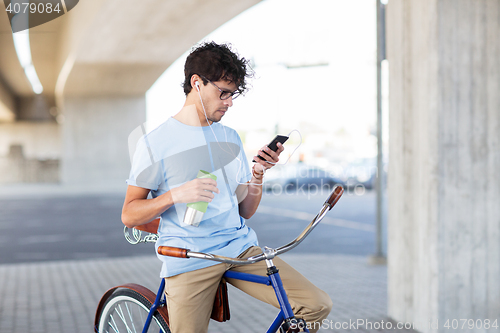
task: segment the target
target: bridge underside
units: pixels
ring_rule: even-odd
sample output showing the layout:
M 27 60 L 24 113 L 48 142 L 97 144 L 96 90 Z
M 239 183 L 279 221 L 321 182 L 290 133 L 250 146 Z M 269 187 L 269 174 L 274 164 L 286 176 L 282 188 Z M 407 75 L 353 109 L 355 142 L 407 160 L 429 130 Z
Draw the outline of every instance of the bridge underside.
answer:
M 79 2 L 77 7 L 55 20 L 31 29 L 29 33 L 33 64 L 44 89 L 42 94 L 35 95 L 16 55 L 7 15 L 0 15 L 0 126 L 0 175 L 0 182 L 37 181 L 60 181 L 64 183 L 122 183 L 128 175 L 129 163 L 127 140 L 128 134 L 145 120 L 145 93 L 163 72 L 183 53 L 216 28 L 259 1 L 255 0 L 234 1 L 222 0 L 208 2 L 201 0 L 180 1 L 170 0 L 151 0 L 138 2 L 134 0 L 94 0 Z M 36 165 L 35 161 L 50 161 L 53 169 L 49 178 L 33 176 L 35 167 L 24 168 L 31 176 L 19 172 L 14 175 L 7 170 L 17 163 Z M 43 128 L 44 137 L 35 136 L 34 128 Z

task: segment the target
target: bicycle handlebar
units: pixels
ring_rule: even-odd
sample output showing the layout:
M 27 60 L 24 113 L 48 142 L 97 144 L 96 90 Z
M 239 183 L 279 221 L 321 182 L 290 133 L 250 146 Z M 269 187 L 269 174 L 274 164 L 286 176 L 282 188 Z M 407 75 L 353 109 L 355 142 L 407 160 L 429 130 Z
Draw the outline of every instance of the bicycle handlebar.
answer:
M 223 263 L 237 264 L 240 265 L 250 264 L 267 259 L 271 259 L 294 248 L 304 240 L 307 236 L 324 217 L 335 205 L 343 194 L 344 190 L 341 186 L 336 186 L 328 198 L 323 205 L 322 209 L 302 232 L 302 233 L 289 243 L 276 249 L 265 247 L 263 253 L 258 255 L 243 259 L 226 257 L 222 256 L 198 252 L 194 252 L 187 249 L 165 246 L 159 246 L 157 252 L 161 255 L 182 258 L 196 258 L 215 261 Z
M 329 205 L 329 210 L 331 210 L 335 205 L 338 201 L 342 195 L 344 191 L 342 187 L 340 186 L 336 186 L 333 190 L 329 197 L 324 203 Z
M 158 250 L 157 252 L 162 255 L 176 257 L 183 258 L 187 258 L 187 253 L 190 251 L 187 249 L 179 248 L 175 247 L 163 246 L 159 246 Z

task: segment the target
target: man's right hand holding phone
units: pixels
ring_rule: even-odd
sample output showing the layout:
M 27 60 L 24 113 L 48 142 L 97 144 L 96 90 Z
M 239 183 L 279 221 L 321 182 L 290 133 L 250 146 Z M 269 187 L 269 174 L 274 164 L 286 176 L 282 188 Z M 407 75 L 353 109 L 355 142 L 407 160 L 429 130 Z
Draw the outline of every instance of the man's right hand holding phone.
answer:
M 284 149 L 284 147 L 281 142 L 277 142 L 276 145 L 277 149 L 278 150 L 274 151 L 267 145 L 260 149 L 256 155 L 253 160 L 255 163 L 252 169 L 252 174 L 257 180 L 261 180 L 265 171 L 266 170 L 271 168 L 279 162 L 279 156 Z

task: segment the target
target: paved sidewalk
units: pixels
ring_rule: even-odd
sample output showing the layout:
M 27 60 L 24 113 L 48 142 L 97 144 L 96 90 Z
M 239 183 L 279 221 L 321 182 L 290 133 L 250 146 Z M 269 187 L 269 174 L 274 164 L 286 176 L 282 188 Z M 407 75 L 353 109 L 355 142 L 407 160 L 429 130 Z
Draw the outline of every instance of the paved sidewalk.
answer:
M 142 257 L 22 264 L 0 265 L 0 333 L 35 333 L 92 332 L 94 313 L 101 295 L 112 286 L 130 282 L 139 283 L 156 292 L 160 281 L 158 276 L 161 264 L 155 256 Z M 386 277 L 387 266 L 369 266 L 365 257 L 338 255 L 317 255 L 290 254 L 281 256 L 332 297 L 334 306 L 321 332 L 380 332 L 385 330 L 375 329 L 381 321 L 387 322 Z M 209 332 L 264 332 L 278 311 L 274 308 L 250 297 L 232 287 L 229 287 L 229 300 L 231 307 L 231 321 L 224 323 L 211 322 Z M 360 325 L 357 330 L 347 325 L 358 320 L 371 321 L 373 330 Z M 394 329 L 390 332 L 399 332 Z

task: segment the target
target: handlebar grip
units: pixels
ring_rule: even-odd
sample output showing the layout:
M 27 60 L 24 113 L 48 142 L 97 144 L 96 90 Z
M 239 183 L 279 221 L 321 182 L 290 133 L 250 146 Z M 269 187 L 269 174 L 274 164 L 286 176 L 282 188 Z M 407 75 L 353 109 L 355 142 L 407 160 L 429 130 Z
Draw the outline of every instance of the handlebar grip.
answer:
M 329 197 L 325 202 L 329 207 L 329 209 L 333 208 L 333 207 L 338 201 L 343 194 L 344 192 L 344 190 L 342 186 L 336 186 L 333 190 Z
M 183 258 L 188 258 L 187 254 L 191 250 L 181 248 L 165 246 L 159 246 L 157 250 L 158 254 L 167 256 Z

